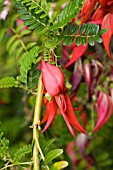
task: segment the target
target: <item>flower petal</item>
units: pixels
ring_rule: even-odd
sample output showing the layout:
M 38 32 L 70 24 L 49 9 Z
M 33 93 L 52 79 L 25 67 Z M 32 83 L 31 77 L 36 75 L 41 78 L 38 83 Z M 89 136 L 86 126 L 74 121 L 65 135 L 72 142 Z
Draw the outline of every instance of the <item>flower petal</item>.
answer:
M 97 103 L 97 107 L 98 117 L 97 123 L 93 131 L 94 132 L 98 130 L 103 126 L 105 118 L 106 115 L 109 107 L 109 103 L 107 94 L 106 94 L 102 92 L 100 92 L 99 95 Z
M 102 23 L 101 28 L 107 28 L 107 32 L 102 35 L 103 42 L 106 50 L 110 58 L 113 60 L 113 57 L 110 51 L 110 41 L 113 34 L 113 14 L 109 14 L 111 13 L 107 14 L 104 18 Z
M 93 0 L 86 0 L 86 1 L 83 7 L 81 12 L 82 16 L 82 19 L 81 24 L 85 23 L 90 17 L 94 9 L 96 4 L 96 0 L 92 1 Z
M 79 86 L 81 82 L 82 78 L 82 76 L 81 72 L 77 69 L 78 70 L 75 70 L 73 74 L 71 79 L 72 83 L 72 92 L 76 90 Z
M 54 119 L 54 118 L 56 114 L 56 102 L 53 100 L 51 100 L 51 101 L 47 103 L 46 110 L 46 114 L 44 118 L 41 122 L 41 124 L 45 122 L 46 120 L 47 122 L 42 132 L 43 134 L 51 124 Z
M 110 99 L 111 98 L 108 98 L 109 102 L 109 105 L 108 110 L 103 122 L 102 121 L 101 127 L 108 121 L 111 116 L 113 112 L 113 105 Z
M 50 96 L 55 97 L 53 96 L 58 95 L 62 90 L 63 92 L 64 86 L 64 76 L 61 70 L 57 67 L 46 62 L 45 63 L 43 59 L 42 62 L 42 77 L 45 88 L 50 95 Z
M 90 97 L 91 92 L 90 94 L 91 90 L 92 78 L 92 74 L 91 67 L 90 63 L 86 62 L 88 63 L 84 63 L 83 67 L 84 69 L 84 75 L 86 83 L 88 87 L 88 96 Z
M 67 109 L 66 110 L 66 114 L 71 124 L 76 128 L 83 133 L 87 133 L 85 131 L 78 121 L 74 112 L 70 99 L 67 93 L 65 95 L 66 105 Z
M 55 96 L 56 102 L 63 117 L 65 121 L 68 128 L 72 135 L 72 136 L 76 137 L 75 136 L 74 132 L 70 124 L 70 122 L 62 107 L 60 97 L 59 96 Z
M 99 1 L 101 5 L 101 6 L 105 6 L 106 5 L 108 0 L 99 0 Z
M 80 46 L 76 46 L 73 51 L 73 52 L 71 60 L 63 67 L 65 68 L 71 65 L 72 64 L 82 56 L 86 50 L 88 46 L 89 45 L 84 46 L 81 44 Z

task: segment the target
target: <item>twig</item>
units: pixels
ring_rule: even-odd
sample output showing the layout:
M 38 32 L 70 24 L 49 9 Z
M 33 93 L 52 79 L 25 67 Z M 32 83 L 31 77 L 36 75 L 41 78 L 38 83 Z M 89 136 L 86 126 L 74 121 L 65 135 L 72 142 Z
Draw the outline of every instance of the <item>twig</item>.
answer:
M 6 169 L 7 168 L 19 165 L 26 165 L 24 164 L 29 165 L 31 165 L 33 163 L 31 162 L 24 162 L 20 163 L 12 164 L 6 166 L 1 169 L 2 170 Z
M 38 159 L 38 158 L 39 150 L 43 160 L 42 152 L 40 151 L 39 142 L 37 146 L 37 142 L 39 139 L 39 132 L 40 128 L 39 130 L 40 124 L 40 117 L 41 113 L 42 101 L 43 89 L 42 78 L 42 74 L 39 79 L 37 92 L 36 99 L 35 109 L 34 114 L 34 118 L 33 125 L 36 125 L 34 124 L 38 125 L 38 129 L 37 126 L 33 126 L 33 138 L 35 142 L 34 144 L 33 153 L 33 158 L 34 170 L 40 170 L 40 163 Z

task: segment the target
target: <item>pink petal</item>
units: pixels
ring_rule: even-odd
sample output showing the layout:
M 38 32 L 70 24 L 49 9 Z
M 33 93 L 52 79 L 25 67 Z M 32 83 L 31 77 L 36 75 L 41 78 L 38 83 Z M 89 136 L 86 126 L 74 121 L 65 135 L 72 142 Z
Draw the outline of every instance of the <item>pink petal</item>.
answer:
M 72 83 L 72 92 L 76 90 L 79 86 L 81 82 L 82 76 L 80 71 L 78 70 L 74 71 L 74 72 L 71 79 Z
M 113 104 L 109 96 L 108 99 L 109 105 L 107 113 L 101 126 L 101 127 L 108 121 L 111 116 L 113 112 Z
M 106 93 L 105 95 L 102 91 L 101 93 L 100 91 L 97 103 L 97 107 L 98 117 L 97 123 L 93 131 L 94 132 L 98 130 L 102 127 L 104 120 L 108 110 L 109 104 L 108 98 Z
M 90 97 L 91 86 L 92 82 L 92 74 L 91 67 L 90 63 L 84 63 L 83 67 L 84 69 L 84 74 L 85 80 L 87 84 L 88 88 L 88 93 Z
M 110 91 L 111 99 L 113 105 L 113 88 L 111 88 Z

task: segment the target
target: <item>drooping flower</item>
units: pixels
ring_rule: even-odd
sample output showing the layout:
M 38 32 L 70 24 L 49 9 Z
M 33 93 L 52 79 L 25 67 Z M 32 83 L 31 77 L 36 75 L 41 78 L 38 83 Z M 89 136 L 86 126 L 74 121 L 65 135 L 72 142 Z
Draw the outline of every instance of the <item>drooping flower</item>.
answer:
M 0 16 L 0 20 L 5 20 L 9 12 L 11 3 L 9 0 L 5 0 L 4 3 L 5 7 L 4 8 L 2 12 L 1 10 Z
M 75 136 L 74 133 L 72 126 L 73 126 L 79 130 L 80 131 L 84 133 L 85 133 L 85 131 L 78 121 L 74 112 L 74 110 L 71 103 L 70 99 L 67 93 L 67 89 L 64 84 L 64 76 L 61 70 L 56 66 L 50 64 L 46 62 L 45 63 L 43 59 L 42 62 L 42 78 L 44 86 L 47 92 L 50 96 L 54 98 L 50 101 L 47 102 L 46 114 L 45 114 L 44 118 L 41 123 L 43 123 L 47 121 L 47 123 L 43 131 L 43 132 L 49 127 L 53 120 L 55 116 L 56 112 L 56 103 L 62 115 L 72 135 Z
M 84 168 L 88 170 L 89 169 L 91 168 L 95 161 L 94 157 L 92 153 L 93 152 L 86 153 L 87 147 L 89 146 L 92 139 L 87 137 L 87 136 L 81 133 L 79 134 L 78 134 L 75 140 L 76 141 L 73 141 L 69 143 L 68 144 L 66 150 L 66 151 L 68 154 L 71 160 L 73 165 L 71 170 L 75 170 L 75 167 L 78 167 L 79 163 L 81 160 L 85 160 L 86 163 Z M 81 156 L 81 157 L 78 158 L 78 152 Z M 77 147 L 76 152 L 74 148 L 76 147 L 76 149 Z
M 113 111 L 113 107 L 110 97 L 106 94 L 102 92 L 99 92 L 97 103 L 97 107 L 98 117 L 97 123 L 93 131 L 94 132 L 100 129 L 109 119 Z
M 90 97 L 91 88 L 92 80 L 92 72 L 90 63 L 88 61 L 84 63 L 83 67 L 84 71 L 84 75 L 86 83 L 88 87 L 88 96 Z

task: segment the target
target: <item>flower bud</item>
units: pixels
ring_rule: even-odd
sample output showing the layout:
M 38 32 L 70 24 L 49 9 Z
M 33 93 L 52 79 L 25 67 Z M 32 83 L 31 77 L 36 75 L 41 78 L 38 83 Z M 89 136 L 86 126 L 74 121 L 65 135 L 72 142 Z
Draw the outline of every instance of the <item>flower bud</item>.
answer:
M 64 88 L 64 76 L 61 70 L 57 67 L 46 62 L 45 63 L 43 59 L 42 61 L 42 77 L 45 88 L 50 95 L 51 96 L 53 97 L 63 92 Z

